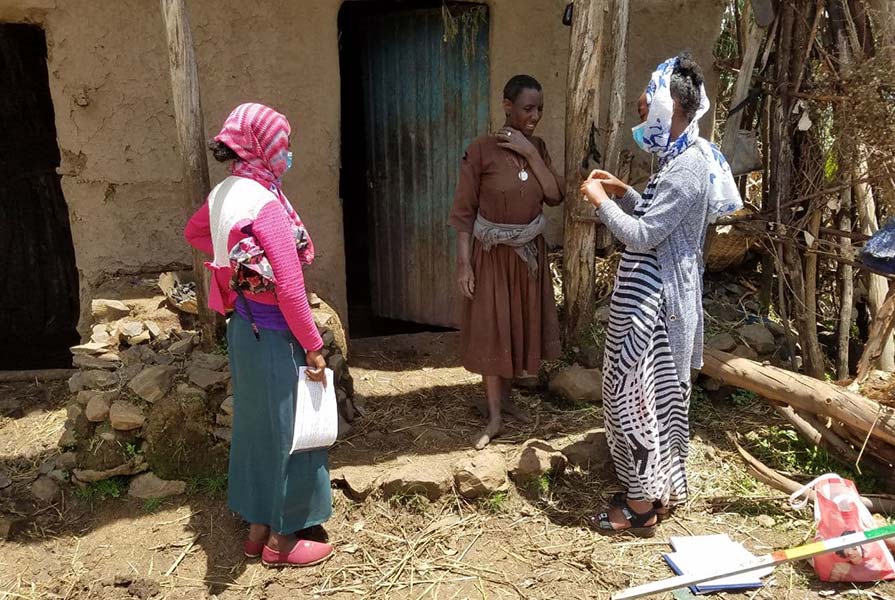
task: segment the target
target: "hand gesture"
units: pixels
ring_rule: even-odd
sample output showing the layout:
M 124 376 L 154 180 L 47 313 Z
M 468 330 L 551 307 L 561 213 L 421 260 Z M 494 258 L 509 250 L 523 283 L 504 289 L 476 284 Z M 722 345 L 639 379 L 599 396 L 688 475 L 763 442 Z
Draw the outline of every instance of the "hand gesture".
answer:
M 581 183 L 580 190 L 585 200 L 592 204 L 595 208 L 599 209 L 602 203 L 609 200 L 608 196 L 600 179 L 590 178 Z
M 497 132 L 496 136 L 499 141 L 497 146 L 511 151 L 529 160 L 539 153 L 528 138 L 518 130 L 508 127 L 503 127 Z
M 326 377 L 325 373 L 326 363 L 324 358 L 319 351 L 311 351 L 306 353 L 306 361 L 307 367 L 306 374 L 308 379 L 313 382 L 322 383 L 325 388 L 326 384 Z
M 617 197 L 621 197 L 626 193 L 630 186 L 622 181 L 614 175 L 606 171 L 597 169 L 592 171 L 588 179 L 589 180 L 595 179 L 600 181 L 605 191 Z
M 474 298 L 475 284 L 475 278 L 473 270 L 470 264 L 466 263 L 467 264 L 462 264 L 457 267 L 457 282 L 462 296 L 471 300 Z

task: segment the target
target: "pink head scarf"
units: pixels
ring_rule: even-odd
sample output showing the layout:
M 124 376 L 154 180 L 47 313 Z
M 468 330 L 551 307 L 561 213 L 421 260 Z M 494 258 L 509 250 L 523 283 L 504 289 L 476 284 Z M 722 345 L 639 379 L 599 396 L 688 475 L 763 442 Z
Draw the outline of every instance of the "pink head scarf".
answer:
M 291 128 L 286 116 L 264 105 L 256 103 L 245 103 L 236 107 L 227 118 L 220 132 L 214 139 L 226 145 L 238 155 L 239 159 L 233 162 L 230 169 L 233 175 L 254 180 L 276 194 L 287 213 L 299 229 L 306 230 L 299 216 L 283 193 L 281 187 L 281 179 L 287 168 L 287 158 Z M 307 246 L 299 251 L 299 257 L 302 263 L 310 264 L 314 257 L 314 246 L 309 235 L 306 235 Z

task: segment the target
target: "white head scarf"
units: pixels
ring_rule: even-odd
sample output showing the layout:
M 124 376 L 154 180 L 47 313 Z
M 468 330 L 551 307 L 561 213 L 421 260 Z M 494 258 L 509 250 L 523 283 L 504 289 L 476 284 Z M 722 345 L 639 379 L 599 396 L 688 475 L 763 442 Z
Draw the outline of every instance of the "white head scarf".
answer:
M 709 166 L 709 182 L 708 219 L 711 224 L 720 217 L 734 212 L 742 208 L 743 203 L 728 163 L 717 146 L 699 136 L 698 119 L 708 111 L 710 105 L 704 86 L 700 85 L 700 104 L 692 121 L 683 133 L 674 140 L 670 140 L 670 134 L 673 109 L 673 102 L 670 90 L 671 77 L 679 59 L 675 57 L 662 62 L 653 73 L 645 92 L 649 110 L 646 129 L 644 133 L 644 145 L 648 151 L 658 156 L 660 170 L 690 146 L 695 144 L 704 155 Z

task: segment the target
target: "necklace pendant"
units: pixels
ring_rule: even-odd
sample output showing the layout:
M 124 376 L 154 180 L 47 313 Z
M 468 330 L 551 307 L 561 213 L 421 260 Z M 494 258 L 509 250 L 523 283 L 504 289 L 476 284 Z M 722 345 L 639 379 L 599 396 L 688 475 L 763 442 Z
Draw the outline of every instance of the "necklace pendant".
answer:
M 523 167 L 523 169 L 519 171 L 518 176 L 519 179 L 524 182 L 528 180 L 529 176 L 529 175 L 525 169 Z

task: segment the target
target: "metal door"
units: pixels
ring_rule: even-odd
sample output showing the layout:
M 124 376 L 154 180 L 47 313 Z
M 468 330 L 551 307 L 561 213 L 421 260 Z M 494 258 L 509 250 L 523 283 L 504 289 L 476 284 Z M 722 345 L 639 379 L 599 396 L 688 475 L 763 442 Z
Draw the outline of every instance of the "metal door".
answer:
M 373 311 L 377 316 L 451 327 L 457 323 L 454 278 L 455 238 L 446 223 L 450 211 L 463 150 L 473 139 L 489 130 L 488 12 L 485 6 L 449 4 L 450 15 L 442 9 L 422 9 L 365 16 L 362 70 L 366 128 L 371 294 Z

